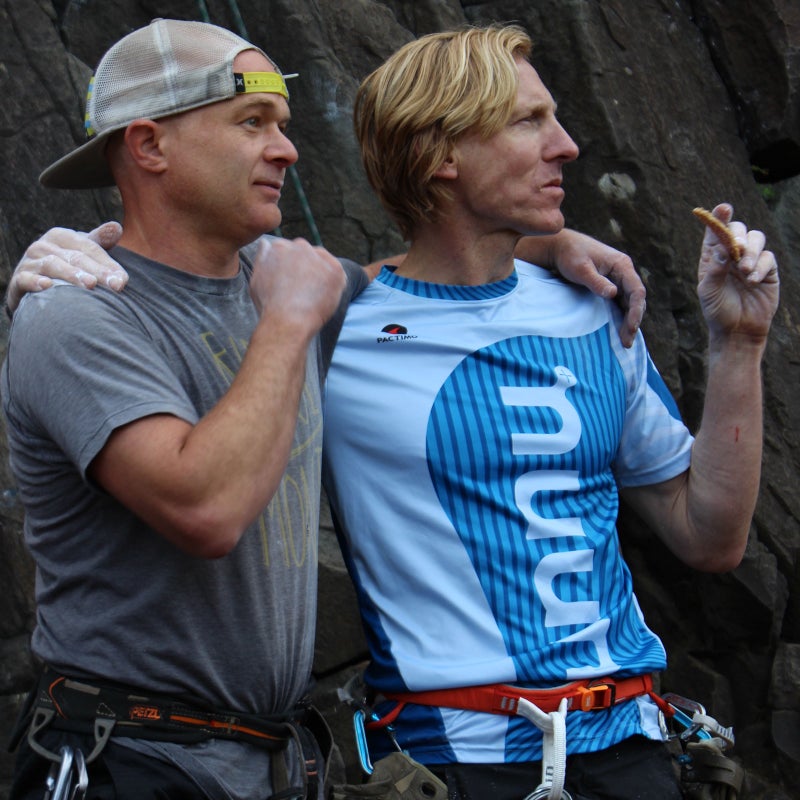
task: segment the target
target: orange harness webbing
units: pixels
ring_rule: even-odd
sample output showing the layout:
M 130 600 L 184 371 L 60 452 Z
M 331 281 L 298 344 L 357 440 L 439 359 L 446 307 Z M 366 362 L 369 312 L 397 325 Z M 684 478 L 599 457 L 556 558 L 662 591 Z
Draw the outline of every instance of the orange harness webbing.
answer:
M 450 689 L 400 693 L 381 693 L 384 698 L 398 702 L 397 706 L 381 719 L 368 722 L 367 728 L 381 728 L 392 723 L 407 704 L 413 703 L 512 716 L 516 714 L 519 699 L 524 698 L 546 713 L 557 711 L 562 699 L 567 698 L 567 710 L 593 711 L 607 709 L 618 703 L 647 694 L 654 698 L 652 676 L 647 674 L 617 680 L 606 678 L 579 681 L 550 689 L 529 689 L 506 684 L 497 684 Z

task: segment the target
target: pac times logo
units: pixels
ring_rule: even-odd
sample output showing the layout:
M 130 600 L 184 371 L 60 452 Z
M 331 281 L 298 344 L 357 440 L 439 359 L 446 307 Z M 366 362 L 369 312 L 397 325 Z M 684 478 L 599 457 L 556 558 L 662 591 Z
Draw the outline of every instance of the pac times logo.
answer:
M 377 343 L 396 342 L 419 338 L 416 335 L 410 334 L 405 326 L 395 323 L 390 323 L 383 327 L 381 332 L 387 335 L 377 337 Z

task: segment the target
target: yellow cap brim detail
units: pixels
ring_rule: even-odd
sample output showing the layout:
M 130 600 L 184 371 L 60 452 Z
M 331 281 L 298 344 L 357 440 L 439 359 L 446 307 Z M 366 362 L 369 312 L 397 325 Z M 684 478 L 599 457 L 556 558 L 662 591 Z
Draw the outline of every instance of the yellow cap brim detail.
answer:
M 281 74 L 274 72 L 247 72 L 243 73 L 235 73 L 236 89 L 236 94 L 247 93 L 263 92 L 270 93 L 276 93 L 281 95 L 288 100 L 289 96 L 286 84 Z

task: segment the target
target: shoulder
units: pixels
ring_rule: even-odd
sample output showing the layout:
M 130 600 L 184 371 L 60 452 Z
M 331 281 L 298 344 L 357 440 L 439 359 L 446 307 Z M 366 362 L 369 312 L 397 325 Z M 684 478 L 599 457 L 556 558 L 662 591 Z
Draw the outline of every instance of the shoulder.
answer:
M 18 357 L 25 352 L 32 359 L 55 361 L 59 363 L 77 358 L 88 350 L 105 350 L 113 353 L 123 346 L 134 348 L 144 333 L 141 318 L 141 299 L 136 290 L 129 285 L 122 293 L 100 287 L 89 289 L 60 282 L 55 286 L 25 297 L 13 317 L 9 335 L 9 353 L 15 351 Z
M 119 360 L 121 346 L 132 338 L 124 333 L 131 328 L 125 322 L 126 315 L 114 292 L 99 288 L 91 290 L 81 287 L 60 283 L 45 290 L 25 297 L 14 315 L 7 344 L 5 367 L 8 385 L 7 394 L 11 397 L 11 387 L 16 401 L 34 403 L 58 393 L 68 393 L 68 375 L 82 374 L 85 380 L 88 363 L 96 363 L 103 352 L 113 360 Z
M 24 296 L 14 316 L 12 324 L 12 333 L 19 328 L 39 328 L 62 322 L 67 323 L 73 320 L 90 321 L 98 315 L 103 316 L 103 309 L 120 305 L 115 292 L 99 287 L 91 290 L 58 280 L 52 288 Z
M 355 262 L 345 258 L 338 258 L 347 276 L 347 287 L 345 291 L 345 299 L 349 302 L 362 293 L 369 284 L 369 279 L 363 267 Z
M 515 263 L 515 268 L 521 287 L 533 287 L 533 291 L 552 294 L 574 302 L 581 301 L 598 302 L 603 305 L 609 302 L 593 294 L 585 287 L 569 282 L 559 274 L 545 268 L 517 259 Z
M 613 301 L 598 296 L 585 287 L 567 281 L 563 277 L 544 268 L 522 261 L 516 260 L 515 265 L 518 281 L 518 289 L 527 303 L 535 304 L 539 307 L 558 308 L 571 315 L 589 315 L 595 321 L 601 319 L 611 322 L 615 321 L 618 310 Z

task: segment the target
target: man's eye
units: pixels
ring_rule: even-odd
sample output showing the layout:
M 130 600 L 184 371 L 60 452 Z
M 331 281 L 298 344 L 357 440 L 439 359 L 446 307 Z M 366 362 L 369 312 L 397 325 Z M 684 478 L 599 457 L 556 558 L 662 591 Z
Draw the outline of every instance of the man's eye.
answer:
M 539 126 L 542 123 L 544 118 L 543 115 L 536 113 L 538 114 L 533 114 L 526 118 L 525 121 L 530 124 Z

